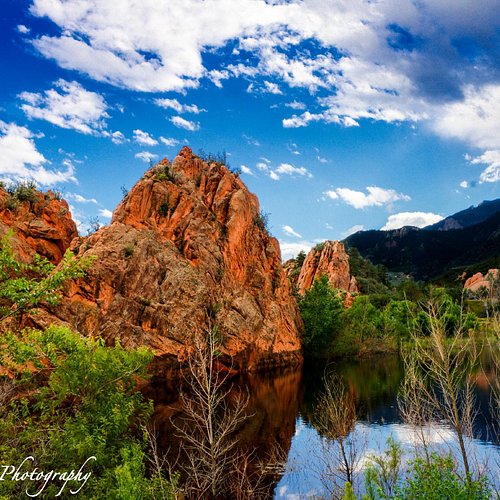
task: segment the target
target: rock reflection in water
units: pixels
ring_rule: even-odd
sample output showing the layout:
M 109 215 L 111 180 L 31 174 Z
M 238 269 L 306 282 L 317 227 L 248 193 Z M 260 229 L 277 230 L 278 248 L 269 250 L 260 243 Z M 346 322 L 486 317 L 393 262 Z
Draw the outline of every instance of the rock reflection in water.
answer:
M 238 457 L 231 462 L 237 470 L 237 486 L 232 482 L 234 491 L 221 493 L 220 499 L 230 494 L 232 498 L 250 498 L 242 491 L 235 491 L 242 488 L 252 491 L 252 498 L 272 498 L 274 488 L 281 477 L 295 431 L 295 424 L 301 396 L 301 369 L 263 374 L 250 374 L 232 380 L 227 399 L 230 406 L 241 396 L 248 400 L 244 411 L 247 417 L 239 424 L 232 437 L 237 440 L 237 449 Z M 152 423 L 156 433 L 159 450 L 166 454 L 167 461 L 180 470 L 189 458 L 179 451 L 183 448 L 177 427 L 183 425 L 184 411 L 179 391 L 163 391 L 154 383 L 148 390 L 148 396 L 153 397 L 156 403 Z

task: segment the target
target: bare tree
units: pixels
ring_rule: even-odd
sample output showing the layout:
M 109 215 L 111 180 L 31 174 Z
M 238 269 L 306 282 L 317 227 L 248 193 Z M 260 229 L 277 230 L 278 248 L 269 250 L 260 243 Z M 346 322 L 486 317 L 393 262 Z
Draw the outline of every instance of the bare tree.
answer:
M 429 334 L 428 338 L 423 338 L 422 332 L 414 328 L 412 334 L 412 344 L 403 355 L 406 370 L 403 388 L 399 401 L 403 417 L 416 428 L 423 444 L 427 459 L 429 458 L 424 432 L 424 427 L 433 419 L 444 420 L 453 430 L 458 442 L 462 462 L 467 482 L 470 483 L 472 475 L 470 451 L 467 445 L 466 437 L 472 437 L 473 424 L 475 416 L 474 404 L 473 381 L 469 376 L 470 370 L 478 361 L 480 352 L 476 340 L 465 331 L 462 315 L 450 338 L 446 336 L 446 304 L 437 300 L 433 300 L 428 303 L 424 314 Z
M 358 464 L 362 447 L 361 443 L 354 434 L 354 429 L 356 421 L 356 413 L 355 400 L 352 394 L 348 392 L 344 382 L 341 378 L 335 375 L 331 375 L 324 378 L 324 390 L 317 402 L 314 414 L 314 423 L 322 437 L 320 453 L 314 459 L 322 466 L 319 475 L 321 481 L 331 495 L 339 495 L 343 490 L 345 482 L 354 483 L 354 474 Z
M 186 476 L 185 491 L 189 498 L 217 498 L 230 488 L 232 473 L 240 458 L 236 449 L 238 441 L 234 433 L 247 417 L 245 410 L 248 402 L 248 396 L 240 392 L 235 394 L 229 382 L 229 370 L 220 363 L 220 340 L 217 327 L 210 327 L 204 336 L 199 334 L 195 336 L 193 350 L 188 360 L 187 387 L 181 391 L 180 397 L 183 414 L 182 420 L 172 422 L 181 440 L 185 458 L 178 463 Z

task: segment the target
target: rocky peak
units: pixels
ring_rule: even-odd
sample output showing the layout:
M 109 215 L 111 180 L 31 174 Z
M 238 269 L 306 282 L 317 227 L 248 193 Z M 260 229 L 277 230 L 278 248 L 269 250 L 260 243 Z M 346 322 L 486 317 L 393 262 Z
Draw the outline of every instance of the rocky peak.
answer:
M 48 259 L 53 263 L 59 263 L 71 242 L 77 235 L 77 229 L 70 212 L 68 204 L 57 194 L 51 191 L 45 193 L 39 192 L 31 183 L 21 183 L 7 188 L 0 186 L 0 235 L 3 236 L 9 229 L 14 231 L 12 245 L 19 259 L 25 262 L 30 260 L 35 252 Z
M 345 248 L 344 244 L 338 241 L 326 241 L 315 246 L 307 255 L 299 271 L 298 268 L 293 265 L 293 261 L 288 261 L 285 265 L 288 275 L 297 288 L 298 293 L 303 294 L 307 289 L 311 287 L 315 280 L 322 275 L 327 275 L 330 283 L 333 287 L 348 292 L 348 304 L 350 297 L 350 293 L 358 291 L 356 280 L 350 273 L 349 258 Z
M 300 359 L 299 332 L 301 321 L 291 287 L 282 268 L 278 241 L 270 236 L 261 217 L 257 198 L 250 193 L 239 177 L 218 161 L 205 162 L 185 146 L 172 163 L 165 159 L 147 171 L 116 208 L 110 225 L 83 239 L 75 240 L 72 247 L 81 255 L 92 254 L 98 257 L 88 276 L 71 285 L 63 304 L 55 311 L 58 316 L 86 334 L 100 335 L 110 342 L 120 339 L 123 345 L 149 345 L 164 359 L 181 361 L 190 349 L 194 333 L 216 326 L 222 338 L 222 350 L 230 363 L 241 369 L 250 370 Z

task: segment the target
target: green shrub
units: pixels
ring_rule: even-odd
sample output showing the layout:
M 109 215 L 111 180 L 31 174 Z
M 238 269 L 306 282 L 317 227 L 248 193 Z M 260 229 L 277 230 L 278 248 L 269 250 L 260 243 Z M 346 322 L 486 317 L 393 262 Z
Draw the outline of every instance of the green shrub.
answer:
M 32 202 L 37 201 L 37 186 L 35 182 L 31 181 L 22 181 L 11 185 L 7 188 L 7 192 L 9 193 L 11 197 L 21 202 L 27 201 Z
M 0 361 L 3 373 L 18 373 L 15 383 L 18 394 L 28 394 L 11 400 L 9 411 L 0 418 L 0 462 L 6 464 L 18 464 L 28 455 L 35 457 L 35 465 L 40 470 L 77 470 L 90 457 L 95 456 L 96 460 L 87 463 L 85 472 L 93 473 L 81 493 L 86 498 L 154 498 L 147 490 L 157 487 L 146 478 L 146 439 L 141 429 L 151 415 L 153 405 L 144 399 L 136 389 L 137 377 L 146 377 L 146 368 L 154 355 L 144 348 L 126 350 L 118 344 L 114 347 L 106 347 L 102 340 L 86 339 L 64 327 L 51 327 L 45 331 L 27 330 L 19 334 L 9 333 L 0 337 L 3 355 Z M 24 486 L 13 481 L 2 481 L 0 485 L 0 493 L 11 498 L 21 498 Z M 61 487 L 62 482 L 56 481 L 44 490 L 44 498 L 54 497 Z M 65 492 L 82 485 L 74 481 L 67 484 Z M 44 376 L 33 377 L 34 372 Z
M 269 214 L 265 212 L 261 211 L 260 212 L 260 213 L 254 216 L 254 217 L 253 221 L 256 226 L 263 231 L 264 231 L 268 232 L 269 230 L 268 226 L 269 222 Z
M 322 275 L 319 279 L 316 279 L 312 287 L 306 290 L 304 297 L 299 302 L 300 311 L 304 322 L 304 329 L 302 335 L 302 344 L 305 351 L 314 354 L 320 354 L 330 347 L 341 326 L 341 317 L 343 309 L 343 301 L 338 291 L 331 286 L 326 275 Z
M 492 498 L 490 490 L 484 477 L 478 480 L 471 480 L 470 483 L 460 477 L 455 470 L 456 466 L 451 456 L 442 457 L 432 452 L 429 463 L 420 458 L 416 459 L 412 464 L 405 481 L 398 489 L 398 498 L 421 500 L 457 499 L 480 500 Z

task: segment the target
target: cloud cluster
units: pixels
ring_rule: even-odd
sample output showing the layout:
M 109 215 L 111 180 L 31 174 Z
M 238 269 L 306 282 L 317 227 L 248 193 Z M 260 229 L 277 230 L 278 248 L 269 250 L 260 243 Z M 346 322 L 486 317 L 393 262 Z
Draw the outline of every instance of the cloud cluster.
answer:
M 67 159 L 63 161 L 63 169 L 57 170 L 44 168 L 50 162 L 38 151 L 34 141 L 35 136 L 28 128 L 12 123 L 6 123 L 0 120 L 0 175 L 4 180 L 13 181 L 31 179 L 42 185 L 50 186 L 56 184 L 70 181 L 76 183 L 75 169 L 71 161 Z
M 310 109 L 295 99 L 286 105 L 297 113 L 283 117 L 283 127 L 303 127 L 315 122 L 332 123 L 347 127 L 358 126 L 364 120 L 392 123 L 426 121 L 434 132 L 445 138 L 459 139 L 484 150 L 499 151 L 500 90 L 498 58 L 500 12 L 494 0 L 477 2 L 444 0 L 389 0 L 382 2 L 367 0 L 324 2 L 316 0 L 267 1 L 263 0 L 172 0 L 168 2 L 144 0 L 139 9 L 135 0 L 122 0 L 118 10 L 114 3 L 95 0 L 33 0 L 31 15 L 49 18 L 59 29 L 31 40 L 35 48 L 46 57 L 56 60 L 61 67 L 79 71 L 94 79 L 124 88 L 142 91 L 185 91 L 199 86 L 201 79 L 206 78 L 220 88 L 229 77 L 249 79 L 249 89 L 280 95 L 290 95 L 290 89 L 305 89 L 315 97 Z M 156 104 L 180 114 L 202 112 L 196 105 L 185 105 L 174 99 L 156 99 Z M 191 131 L 197 130 L 200 125 L 177 116 L 170 119 L 175 126 Z M 65 124 L 72 123 L 70 118 L 44 111 L 46 116 Z M 76 120 L 74 126 L 94 130 L 100 125 Z M 25 36 L 33 36 L 27 28 L 22 30 Z
M 422 228 L 436 223 L 444 219 L 442 216 L 434 213 L 422 212 L 403 212 L 395 214 L 389 216 L 387 222 L 380 230 L 387 230 L 398 229 L 405 226 L 410 226 Z
M 110 117 L 106 111 L 108 106 L 101 95 L 87 90 L 75 81 L 69 82 L 60 78 L 55 84 L 55 88 L 47 90 L 42 93 L 23 92 L 18 96 L 24 102 L 20 107 L 30 119 L 42 119 L 62 128 L 71 129 L 84 134 L 101 135 L 106 126 L 105 120 Z
M 309 178 L 312 178 L 313 176 L 310 171 L 306 168 L 302 166 L 296 167 L 288 163 L 282 163 L 275 168 L 271 167 L 271 162 L 263 157 L 261 162 L 256 163 L 257 169 L 269 176 L 273 180 L 278 181 L 284 176 L 297 177 L 297 176 Z
M 366 187 L 367 193 L 346 188 L 338 188 L 326 191 L 324 195 L 331 199 L 335 200 L 339 199 L 357 209 L 362 209 L 373 206 L 380 206 L 389 205 L 396 201 L 408 201 L 412 198 L 402 193 L 399 193 L 392 189 L 386 189 L 375 186 L 370 186 Z

